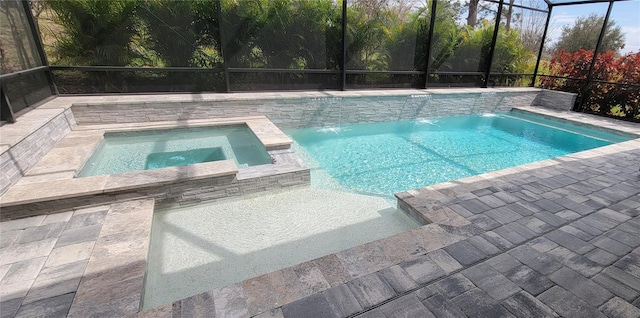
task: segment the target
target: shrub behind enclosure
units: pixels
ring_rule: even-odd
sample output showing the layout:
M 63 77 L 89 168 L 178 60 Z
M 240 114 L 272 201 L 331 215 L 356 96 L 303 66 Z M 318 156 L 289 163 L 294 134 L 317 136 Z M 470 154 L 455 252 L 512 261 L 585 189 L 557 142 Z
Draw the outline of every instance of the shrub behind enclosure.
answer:
M 633 120 L 640 120 L 640 53 L 629 53 L 623 56 L 617 57 L 613 51 L 602 54 L 597 54 L 592 76 L 600 80 L 590 83 L 585 90 L 581 91 L 584 86 L 584 81 L 561 79 L 550 77 L 542 77 L 539 87 L 581 94 L 578 98 L 584 98 L 583 111 Z M 570 53 L 563 50 L 556 52 L 549 63 L 550 75 L 582 79 L 586 79 L 594 52 L 581 49 L 574 53 Z

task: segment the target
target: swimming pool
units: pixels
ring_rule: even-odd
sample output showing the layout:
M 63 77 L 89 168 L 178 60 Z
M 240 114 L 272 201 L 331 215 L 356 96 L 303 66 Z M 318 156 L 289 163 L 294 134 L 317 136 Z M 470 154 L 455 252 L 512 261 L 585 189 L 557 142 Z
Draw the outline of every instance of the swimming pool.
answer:
M 114 132 L 106 133 L 102 142 L 87 161 L 78 175 L 79 177 L 114 174 L 139 170 L 145 170 L 230 159 L 234 160 L 239 167 L 253 166 L 271 163 L 271 158 L 262 144 L 246 125 L 222 126 L 190 128 L 179 128 L 164 130 L 154 130 L 127 132 Z
M 392 195 L 397 192 L 575 152 L 629 139 L 625 137 L 514 112 L 479 115 L 295 130 L 287 131 L 295 141 L 293 148 L 311 168 L 312 187 L 279 192 L 270 192 L 228 201 L 202 203 L 197 205 L 155 211 L 149 253 L 144 298 L 144 308 L 150 308 L 205 291 L 239 282 L 243 280 L 409 230 L 421 225 L 396 208 Z
M 294 148 L 316 170 L 314 183 L 321 186 L 334 187 L 338 186 L 350 191 L 361 192 L 374 195 L 391 196 L 395 193 L 551 158 L 627 140 L 631 138 L 547 119 L 543 117 L 516 111 L 504 113 L 435 118 L 431 119 L 350 125 L 336 127 L 303 129 L 286 131 L 299 146 Z

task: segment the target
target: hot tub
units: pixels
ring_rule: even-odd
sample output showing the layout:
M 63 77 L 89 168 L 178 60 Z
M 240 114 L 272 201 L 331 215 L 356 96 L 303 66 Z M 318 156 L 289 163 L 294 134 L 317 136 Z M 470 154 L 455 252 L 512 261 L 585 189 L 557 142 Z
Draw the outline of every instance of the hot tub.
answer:
M 246 125 L 234 125 L 230 126 L 222 126 L 124 132 L 106 132 L 103 140 L 76 176 L 80 177 L 115 174 L 133 171 L 154 169 L 232 159 L 238 167 L 246 167 L 271 163 L 271 158 L 264 146 Z

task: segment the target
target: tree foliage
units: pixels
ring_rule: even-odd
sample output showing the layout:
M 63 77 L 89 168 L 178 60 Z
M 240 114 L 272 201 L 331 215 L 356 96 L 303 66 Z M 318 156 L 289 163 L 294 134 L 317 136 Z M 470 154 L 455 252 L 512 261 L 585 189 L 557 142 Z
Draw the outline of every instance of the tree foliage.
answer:
M 599 16 L 596 14 L 592 14 L 586 17 L 579 17 L 572 26 L 563 26 L 560 38 L 553 48 L 554 51 L 563 50 L 572 53 L 579 51 L 581 49 L 594 50 L 604 21 L 604 16 Z M 602 40 L 600 52 L 606 52 L 610 51 L 617 52 L 624 46 L 624 35 L 620 27 L 615 25 L 615 21 L 609 20 L 606 26 L 604 36 Z
M 612 50 L 602 54 L 597 54 L 592 73 L 592 77 L 603 82 L 594 82 L 584 89 L 584 81 L 550 77 L 542 77 L 540 87 L 576 93 L 585 100 L 583 106 L 585 111 L 631 119 L 640 119 L 640 91 L 636 86 L 624 85 L 616 86 L 607 82 L 640 85 L 640 53 L 629 53 L 618 58 Z M 561 77 L 568 77 L 578 79 L 586 79 L 595 52 L 581 49 L 574 53 L 561 50 L 555 53 L 549 64 L 550 75 Z
M 340 1 L 330 0 L 114 0 L 106 1 L 84 0 L 38 0 L 38 4 L 54 13 L 64 32 L 59 32 L 54 46 L 58 64 L 77 65 L 186 67 L 220 68 L 223 62 L 230 68 L 271 68 L 293 70 L 263 78 L 285 84 L 313 75 L 294 71 L 302 69 L 382 71 L 430 71 L 430 82 L 479 81 L 483 75 L 456 78 L 445 73 L 467 72 L 484 75 L 491 64 L 492 80 L 505 85 L 514 79 L 507 74 L 532 72 L 541 37 L 545 16 L 534 12 L 515 12 L 510 0 L 503 12 L 506 16 L 499 27 L 492 62 L 489 57 L 494 26 L 495 6 L 471 0 L 467 3 L 456 1 L 437 1 L 437 12 L 431 12 L 433 0 L 422 2 L 420 7 L 412 0 L 356 0 L 347 2 L 346 58 L 343 62 L 342 33 L 342 7 Z M 585 78 L 589 68 L 591 53 L 582 49 L 595 47 L 604 17 L 592 15 L 577 19 L 574 25 L 563 28 L 561 38 L 553 48 L 558 51 L 549 64 L 552 75 Z M 542 81 L 542 87 L 580 92 L 591 111 L 617 116 L 638 116 L 638 90 L 634 85 L 615 90 L 607 83 L 594 84 L 585 91 L 580 81 L 548 79 Z M 639 54 L 616 58 L 617 51 L 623 46 L 624 38 L 620 27 L 610 20 L 606 27 L 601 52 L 609 52 L 598 55 L 593 76 L 604 81 L 638 81 Z M 167 77 L 166 86 L 185 81 L 204 87 L 220 85 L 221 75 L 212 77 L 206 72 L 172 74 L 151 73 L 152 77 Z M 382 73 L 366 73 L 347 77 L 355 85 L 373 83 L 395 83 L 395 75 Z M 248 82 L 260 72 L 234 73 L 235 82 Z M 421 86 L 425 79 L 414 75 L 413 86 Z M 429 24 L 433 13 L 436 19 L 430 40 Z M 107 71 L 95 77 L 106 81 L 112 81 Z M 396 82 L 406 86 L 406 77 Z M 462 15 L 469 9 L 466 24 Z
M 137 27 L 149 35 L 148 39 L 151 48 L 164 58 L 165 66 L 171 66 L 178 67 L 189 66 L 195 52 L 198 48 L 199 37 L 194 28 L 194 15 L 195 11 L 192 1 L 173 1 L 149 0 L 140 4 L 137 16 L 142 19 L 143 23 Z
M 48 4 L 55 13 L 59 24 L 64 28 L 65 32 L 58 35 L 55 47 L 61 63 L 81 65 L 100 65 L 117 66 L 128 65 L 134 57 L 129 45 L 132 37 L 135 33 L 135 14 L 139 2 L 124 0 L 96 1 L 88 0 L 74 0 L 72 1 L 49 1 Z
M 340 12 L 336 6 L 329 0 L 312 1 L 300 0 L 276 0 L 238 1 L 228 0 L 223 2 L 221 23 L 224 36 L 226 52 L 229 64 L 234 67 L 309 68 L 326 68 L 337 67 L 338 57 L 334 51 L 339 48 L 341 35 Z
M 347 59 L 342 66 L 342 8 L 339 2 L 331 0 L 197 0 L 183 1 L 161 0 L 122 0 L 108 1 L 74 0 L 59 1 L 49 0 L 52 10 L 56 12 L 65 31 L 58 36 L 57 52 L 62 58 L 58 63 L 74 65 L 97 65 L 183 67 L 220 67 L 223 59 L 228 67 L 241 68 L 312 69 L 338 70 L 344 67 L 353 70 L 380 71 L 425 71 L 428 63 L 431 71 L 484 72 L 488 66 L 493 24 L 481 18 L 474 28 L 459 22 L 464 9 L 462 3 L 455 1 L 438 1 L 432 40 L 428 38 L 431 15 L 432 0 L 416 7 L 415 2 L 404 0 L 367 0 L 349 1 L 347 11 L 346 49 Z M 522 44 L 523 35 L 513 28 L 507 31 L 503 24 L 500 29 L 493 65 L 495 71 L 524 73 L 533 55 Z M 380 74 L 351 76 L 356 81 L 366 78 L 388 82 L 393 76 Z M 425 57 L 430 48 L 430 58 L 428 62 Z M 416 85 L 423 83 L 424 79 L 418 79 Z M 94 50 L 107 54 L 93 54 Z

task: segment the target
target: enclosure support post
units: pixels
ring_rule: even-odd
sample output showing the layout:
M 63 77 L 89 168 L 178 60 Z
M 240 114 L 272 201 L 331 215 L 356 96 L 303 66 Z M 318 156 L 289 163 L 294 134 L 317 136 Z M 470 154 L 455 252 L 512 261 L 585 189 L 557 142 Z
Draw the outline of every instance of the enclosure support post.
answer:
M 218 24 L 218 28 L 220 43 L 220 48 L 223 59 L 224 78 L 225 82 L 225 90 L 227 93 L 231 92 L 230 87 L 229 73 L 228 66 L 228 59 L 226 55 L 226 42 L 223 38 L 222 25 L 223 25 L 222 20 L 223 15 L 222 12 L 222 4 L 221 0 L 217 1 Z
M 598 39 L 596 45 L 592 58 L 586 79 L 583 86 L 581 88 L 579 95 L 579 100 L 574 106 L 572 110 L 575 111 L 579 111 L 583 109 L 583 104 L 585 97 L 585 95 L 590 85 L 592 75 L 595 64 L 597 57 L 598 52 L 600 49 L 603 38 L 605 34 L 606 29 L 610 16 L 613 4 L 613 1 L 610 1 L 608 7 Z
M 341 66 L 341 78 L 342 76 L 341 89 L 342 91 L 346 90 L 346 72 L 347 50 L 347 46 L 346 42 L 347 34 L 347 0 L 343 0 L 342 3 L 342 59 L 340 64 Z
M 539 67 L 544 47 L 544 45 L 547 35 L 551 17 L 553 6 L 549 5 L 551 6 L 548 6 L 548 13 L 542 37 L 538 54 L 534 70 L 533 78 L 530 87 L 534 87 L 535 85 L 536 80 Z
M 488 57 L 488 61 L 486 64 L 487 69 L 485 71 L 485 79 L 482 88 L 487 88 L 488 86 L 491 69 L 494 55 L 495 49 L 499 28 L 504 0 L 500 0 L 496 16 L 495 26 L 493 34 L 489 53 Z
M 430 20 L 428 36 L 428 41 L 429 41 L 425 58 L 426 58 L 425 77 L 425 81 L 424 86 L 425 90 L 428 86 L 430 69 L 431 49 L 433 44 L 433 40 L 434 28 L 436 19 L 437 1 L 439 0 L 432 0 L 431 10 L 430 15 Z
M 50 90 L 53 95 L 58 95 L 59 93 L 53 79 L 51 72 L 48 68 L 49 65 L 40 36 L 37 25 L 34 18 L 28 1 L 22 1 L 23 8 L 27 19 L 32 37 L 33 37 L 40 61 L 42 65 L 48 67 L 44 72 L 48 82 Z
M 4 120 L 8 122 L 9 123 L 14 123 L 16 122 L 14 113 L 11 107 L 7 97 L 4 92 L 1 85 L 0 86 L 0 113 L 1 115 L 0 120 Z

